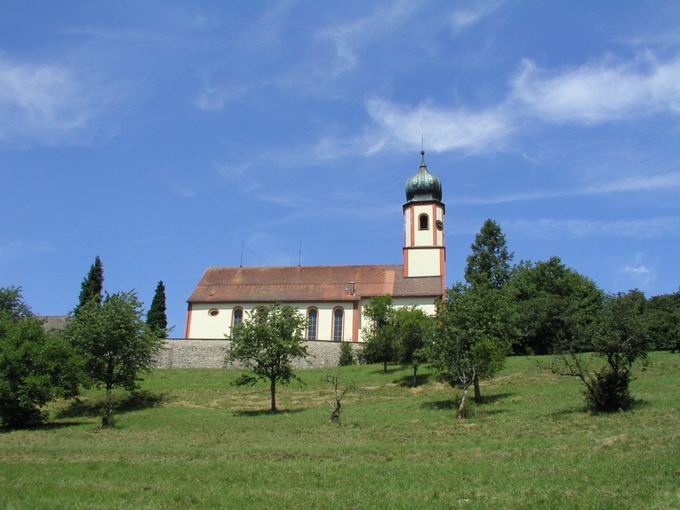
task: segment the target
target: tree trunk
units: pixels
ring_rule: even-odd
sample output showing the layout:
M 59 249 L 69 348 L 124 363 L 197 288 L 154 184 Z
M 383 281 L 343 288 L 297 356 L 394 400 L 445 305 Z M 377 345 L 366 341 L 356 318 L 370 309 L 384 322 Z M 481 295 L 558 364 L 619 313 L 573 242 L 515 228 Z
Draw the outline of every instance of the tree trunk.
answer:
M 102 414 L 102 428 L 114 427 L 113 410 L 114 405 L 112 397 L 112 391 L 111 387 L 107 386 L 105 400 L 103 405 Z
M 384 372 L 387 373 L 387 361 L 384 361 Z
M 473 382 L 474 380 L 474 397 L 475 403 L 479 404 L 482 403 L 482 398 L 480 388 L 479 376 L 475 376 Z
M 271 410 L 272 412 L 276 412 L 278 411 L 276 405 L 276 382 L 273 378 L 271 381 L 270 387 L 271 397 Z
M 468 389 L 467 385 L 464 389 L 460 404 L 458 410 L 458 418 L 461 419 L 465 418 L 465 413 L 466 413 L 465 409 L 468 390 Z
M 417 385 L 417 366 L 415 365 L 413 365 L 413 387 L 416 387 Z

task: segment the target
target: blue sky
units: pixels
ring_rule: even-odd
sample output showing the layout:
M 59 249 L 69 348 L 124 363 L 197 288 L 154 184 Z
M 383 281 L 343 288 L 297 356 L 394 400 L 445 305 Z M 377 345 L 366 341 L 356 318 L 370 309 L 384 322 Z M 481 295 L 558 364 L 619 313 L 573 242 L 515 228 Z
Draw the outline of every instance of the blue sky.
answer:
M 442 179 L 447 210 L 448 280 L 461 279 L 470 242 L 487 216 L 500 222 L 517 259 L 543 260 L 555 254 L 610 292 L 637 287 L 649 294 L 673 292 L 680 286 L 680 4 L 676 2 L 543 2 L 489 0 L 472 2 L 172 2 L 168 1 L 66 2 L 7 1 L 0 19 L 0 170 L 2 181 L 0 244 L 0 285 L 20 285 L 36 314 L 64 314 L 75 305 L 82 279 L 97 253 L 103 258 L 107 291 L 135 289 L 148 304 L 158 279 L 166 281 L 170 322 L 183 334 L 187 297 L 206 266 L 238 265 L 243 241 L 246 265 L 297 264 L 299 241 L 303 246 L 303 264 L 401 263 L 403 182 L 418 169 L 421 132 L 430 170 Z

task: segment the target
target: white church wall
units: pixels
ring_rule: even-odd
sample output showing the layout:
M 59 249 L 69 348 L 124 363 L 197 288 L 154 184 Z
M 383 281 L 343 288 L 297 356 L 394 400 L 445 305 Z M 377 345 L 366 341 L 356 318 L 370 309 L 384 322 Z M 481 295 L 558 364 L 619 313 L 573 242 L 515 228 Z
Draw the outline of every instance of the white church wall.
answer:
M 413 206 L 414 212 L 414 220 L 415 224 L 414 233 L 414 246 L 431 246 L 433 243 L 433 236 L 432 232 L 433 224 L 433 219 L 432 217 L 433 207 L 430 203 L 425 205 L 417 205 Z M 419 218 L 421 214 L 426 214 L 428 217 L 428 229 L 424 230 L 419 230 L 420 222 Z
M 243 309 L 245 318 L 261 303 L 196 303 L 192 308 L 189 332 L 189 338 L 202 339 L 224 339 L 226 335 L 230 333 L 233 315 L 233 311 L 236 307 Z M 321 303 L 286 303 L 294 308 L 305 317 L 309 308 L 313 306 L 318 309 L 317 330 L 317 340 L 332 340 L 333 312 L 338 306 L 344 310 L 343 325 L 343 341 L 351 341 L 353 328 L 353 302 L 323 302 Z M 208 312 L 211 308 L 218 311 L 217 315 L 211 316 Z

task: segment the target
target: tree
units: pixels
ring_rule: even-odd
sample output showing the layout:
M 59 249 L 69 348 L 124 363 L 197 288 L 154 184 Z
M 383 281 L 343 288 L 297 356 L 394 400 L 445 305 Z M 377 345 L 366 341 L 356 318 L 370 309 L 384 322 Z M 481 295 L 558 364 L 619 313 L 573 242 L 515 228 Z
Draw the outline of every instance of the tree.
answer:
M 595 412 L 609 412 L 629 409 L 633 402 L 629 389 L 632 368 L 635 361 L 646 358 L 649 342 L 649 336 L 644 317 L 645 298 L 641 291 L 632 290 L 627 293 L 608 296 L 600 314 L 593 319 L 588 318 L 582 323 L 579 336 L 567 339 L 561 347 L 561 354 L 556 358 L 553 370 L 558 374 L 578 377 L 585 387 L 584 391 L 587 408 Z M 582 353 L 584 345 L 591 345 L 595 356 Z
M 74 312 L 76 315 L 83 305 L 91 301 L 101 304 L 103 297 L 103 283 L 104 279 L 103 274 L 103 268 L 101 260 L 99 256 L 96 256 L 94 263 L 92 264 L 87 275 L 83 280 L 79 297 L 79 303 Z
M 493 219 L 487 219 L 480 230 L 471 246 L 472 253 L 467 258 L 467 265 L 465 271 L 465 279 L 471 285 L 485 285 L 491 288 L 502 288 L 510 277 L 510 263 L 514 255 L 507 250 L 506 239 L 499 225 Z
M 113 426 L 114 403 L 111 392 L 116 388 L 122 388 L 129 391 L 137 390 L 143 374 L 150 369 L 163 342 L 146 324 L 143 319 L 143 306 L 134 291 L 107 295 L 101 304 L 94 299 L 85 302 L 69 324 L 66 333 L 85 360 L 85 370 L 89 378 L 89 383 L 106 391 L 106 397 L 102 411 L 102 427 Z
M 158 337 L 165 338 L 168 334 L 166 310 L 166 304 L 165 287 L 163 281 L 159 281 L 157 285 L 153 299 L 147 315 L 146 323 L 155 332 Z
M 339 366 L 348 366 L 354 364 L 354 357 L 351 345 L 349 342 L 341 342 L 340 349 Z
M 397 357 L 399 362 L 404 365 L 411 365 L 413 372 L 412 385 L 417 387 L 417 371 L 420 364 L 424 359 L 425 355 L 423 350 L 431 333 L 432 319 L 421 310 L 414 306 L 399 309 L 395 311 L 394 318 L 394 329 L 396 333 L 396 343 Z
M 245 374 L 237 379 L 236 385 L 253 384 L 258 380 L 268 380 L 270 385 L 271 411 L 277 413 L 276 398 L 276 383 L 287 384 L 296 377 L 292 363 L 294 359 L 303 357 L 308 354 L 304 339 L 305 318 L 290 306 L 268 305 L 257 308 L 233 330 L 229 339 L 231 344 L 227 357 L 227 362 L 239 362 L 253 374 Z
M 13 320 L 17 320 L 33 316 L 29 306 L 23 300 L 21 287 L 8 286 L 0 288 L 0 315 Z
M 448 290 L 444 300 L 438 305 L 435 329 L 432 341 L 428 347 L 428 360 L 440 377 L 454 387 L 459 386 L 464 390 L 458 413 L 460 417 L 465 417 L 468 387 L 476 381 L 493 377 L 502 367 L 514 334 L 514 309 L 507 295 L 504 291 L 483 286 L 472 286 L 459 283 Z M 476 392 L 475 398 L 476 402 L 481 402 L 481 393 Z
M 33 317 L 24 317 L 14 318 L 8 312 L 0 315 L 0 420 L 4 425 L 14 427 L 37 423 L 45 420 L 45 414 L 41 407 L 57 398 L 68 398 L 77 395 L 81 376 L 80 362 L 69 343 L 56 333 L 48 334 L 44 332 L 41 321 Z
M 393 325 L 394 309 L 392 305 L 392 297 L 388 295 L 372 297 L 369 302 L 364 308 L 364 316 L 367 320 L 367 325 L 363 328 L 364 343 L 362 354 L 365 360 L 369 363 L 383 363 L 384 371 L 387 372 L 387 363 L 396 360 L 395 331 Z
M 602 305 L 604 294 L 593 281 L 569 268 L 557 257 L 552 257 L 547 261 L 533 263 L 525 261 L 519 263 L 513 269 L 511 278 L 507 285 L 512 298 L 518 308 L 518 325 L 520 334 L 514 347 L 515 352 L 519 354 L 548 354 L 553 353 L 558 343 L 575 334 L 573 328 L 576 317 L 580 317 L 584 314 L 593 316 L 598 313 Z
M 341 424 L 341 415 L 342 405 L 341 403 L 344 396 L 350 391 L 355 389 L 354 385 L 345 386 L 343 389 L 339 389 L 340 375 L 327 375 L 326 380 L 332 387 L 334 391 L 334 403 L 326 402 L 331 410 L 331 415 L 329 419 L 330 422 L 339 425 Z
M 680 289 L 676 293 L 663 295 L 654 296 L 649 299 L 645 310 L 645 317 L 649 330 L 651 344 L 654 349 L 661 350 L 667 349 L 674 351 L 680 350 Z

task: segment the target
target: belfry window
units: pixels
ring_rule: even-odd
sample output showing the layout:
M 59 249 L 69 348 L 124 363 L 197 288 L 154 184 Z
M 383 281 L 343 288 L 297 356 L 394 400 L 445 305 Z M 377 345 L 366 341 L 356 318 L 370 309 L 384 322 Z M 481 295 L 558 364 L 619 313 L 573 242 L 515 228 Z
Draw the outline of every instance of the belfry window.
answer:
M 343 337 L 343 328 L 344 310 L 341 308 L 336 308 L 333 312 L 333 341 L 342 341 Z
M 232 318 L 232 327 L 234 327 L 238 325 L 242 322 L 243 318 L 243 310 L 241 307 L 237 307 L 233 309 Z
M 317 338 L 318 311 L 316 308 L 310 308 L 307 313 L 307 340 L 316 340 Z
M 419 217 L 419 230 L 429 230 L 429 216 L 426 214 L 421 214 Z

